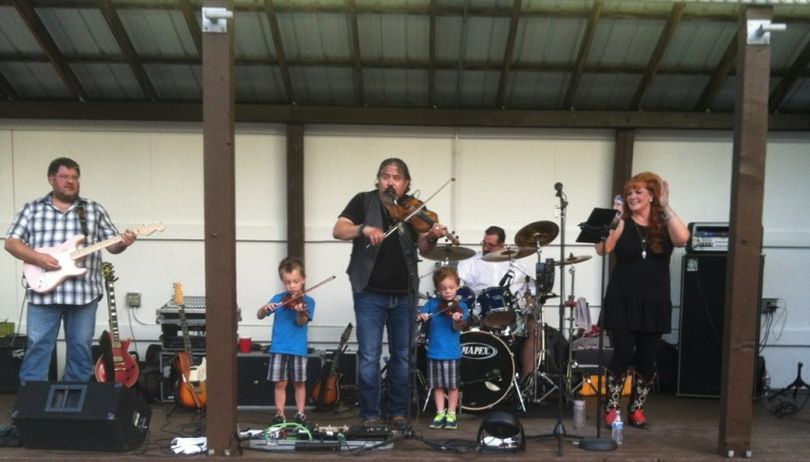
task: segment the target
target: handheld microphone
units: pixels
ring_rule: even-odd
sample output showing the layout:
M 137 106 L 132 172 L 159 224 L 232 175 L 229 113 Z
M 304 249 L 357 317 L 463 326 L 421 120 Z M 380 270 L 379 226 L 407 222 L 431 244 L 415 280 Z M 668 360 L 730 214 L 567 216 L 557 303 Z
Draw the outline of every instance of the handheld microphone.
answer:
M 616 229 L 618 225 L 621 220 L 623 214 L 623 210 L 617 210 L 613 220 L 610 225 L 610 229 Z M 616 195 L 614 199 L 614 205 L 623 205 L 623 199 L 621 195 Z

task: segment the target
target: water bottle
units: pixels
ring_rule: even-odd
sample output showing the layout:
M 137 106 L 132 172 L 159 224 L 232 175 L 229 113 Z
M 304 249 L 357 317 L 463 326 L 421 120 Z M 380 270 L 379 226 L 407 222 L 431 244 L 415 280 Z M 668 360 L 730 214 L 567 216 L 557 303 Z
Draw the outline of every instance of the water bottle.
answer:
M 623 423 L 620 410 L 617 409 L 616 417 L 611 426 L 612 430 L 611 438 L 615 441 L 617 445 L 621 445 L 623 442 Z
M 584 428 L 585 424 L 585 401 L 581 399 L 573 400 L 573 427 L 579 429 Z

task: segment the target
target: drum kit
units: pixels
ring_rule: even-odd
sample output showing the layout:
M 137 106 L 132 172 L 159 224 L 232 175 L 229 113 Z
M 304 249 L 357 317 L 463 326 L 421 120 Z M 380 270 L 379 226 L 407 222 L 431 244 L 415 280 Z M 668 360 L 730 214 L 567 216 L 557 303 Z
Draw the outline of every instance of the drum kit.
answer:
M 560 342 L 565 342 L 564 336 L 543 322 L 543 303 L 558 296 L 550 292 L 554 283 L 554 267 L 572 265 L 589 260 L 591 255 L 570 256 L 562 263 L 548 258 L 544 263 L 541 258 L 542 249 L 557 237 L 559 227 L 551 221 L 539 221 L 523 226 L 515 236 L 515 245 L 510 245 L 501 250 L 488 253 L 480 259 L 486 262 L 510 262 L 510 268 L 516 268 L 525 273 L 514 261 L 534 254 L 538 255 L 537 275 L 525 275 L 527 281 L 535 280 L 535 295 L 528 288 L 523 295 L 513 293 L 509 285 L 502 280 L 500 285 L 486 288 L 477 292 L 466 286 L 459 287 L 456 300 L 464 302 L 471 312 L 467 330 L 461 333 L 462 354 L 460 372 L 461 409 L 471 411 L 480 411 L 490 409 L 510 397 L 516 398 L 525 413 L 525 402 L 536 403 L 542 402 L 558 387 L 551 376 L 564 370 L 559 367 L 555 348 L 566 347 Z M 458 262 L 475 256 L 474 250 L 446 244 L 421 256 L 436 261 L 436 267 L 457 266 Z M 519 384 L 517 378 L 516 355 L 525 341 L 533 341 L 533 371 L 525 372 Z M 417 374 L 425 374 L 427 369 L 426 351 L 429 340 L 420 334 L 417 339 Z M 426 393 L 424 408 L 429 403 L 431 394 L 428 389 Z M 569 339 L 573 334 L 573 328 L 569 327 Z

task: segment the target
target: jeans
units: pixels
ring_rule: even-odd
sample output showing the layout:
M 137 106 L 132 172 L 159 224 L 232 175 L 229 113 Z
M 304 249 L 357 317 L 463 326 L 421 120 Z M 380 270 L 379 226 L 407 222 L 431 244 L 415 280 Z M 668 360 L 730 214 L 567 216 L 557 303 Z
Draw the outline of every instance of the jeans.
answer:
M 61 323 L 64 322 L 66 347 L 66 363 L 63 381 L 87 382 L 93 373 L 91 346 L 95 327 L 96 313 L 98 302 L 94 301 L 84 305 L 51 304 L 47 305 L 28 304 L 27 323 L 27 347 L 20 370 L 19 378 L 21 382 L 30 381 L 48 381 L 48 372 L 52 354 L 55 347 Z
M 354 294 L 354 307 L 356 316 L 358 348 L 358 375 L 361 419 L 380 418 L 380 408 L 387 409 L 389 416 L 406 416 L 410 397 L 409 374 L 409 363 L 412 326 L 415 322 L 415 312 L 409 296 L 384 294 L 364 291 Z M 384 327 L 387 327 L 390 358 L 387 365 L 388 389 L 388 403 L 380 403 L 380 364 Z

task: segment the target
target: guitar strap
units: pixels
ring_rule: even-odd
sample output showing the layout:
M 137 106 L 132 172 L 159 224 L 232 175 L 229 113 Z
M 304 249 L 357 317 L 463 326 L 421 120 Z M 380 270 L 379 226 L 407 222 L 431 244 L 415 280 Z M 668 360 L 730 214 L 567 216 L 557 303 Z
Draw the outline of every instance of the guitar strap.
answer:
M 88 230 L 85 209 L 85 202 L 81 199 L 80 202 L 76 209 L 80 222 L 82 233 L 88 239 Z

